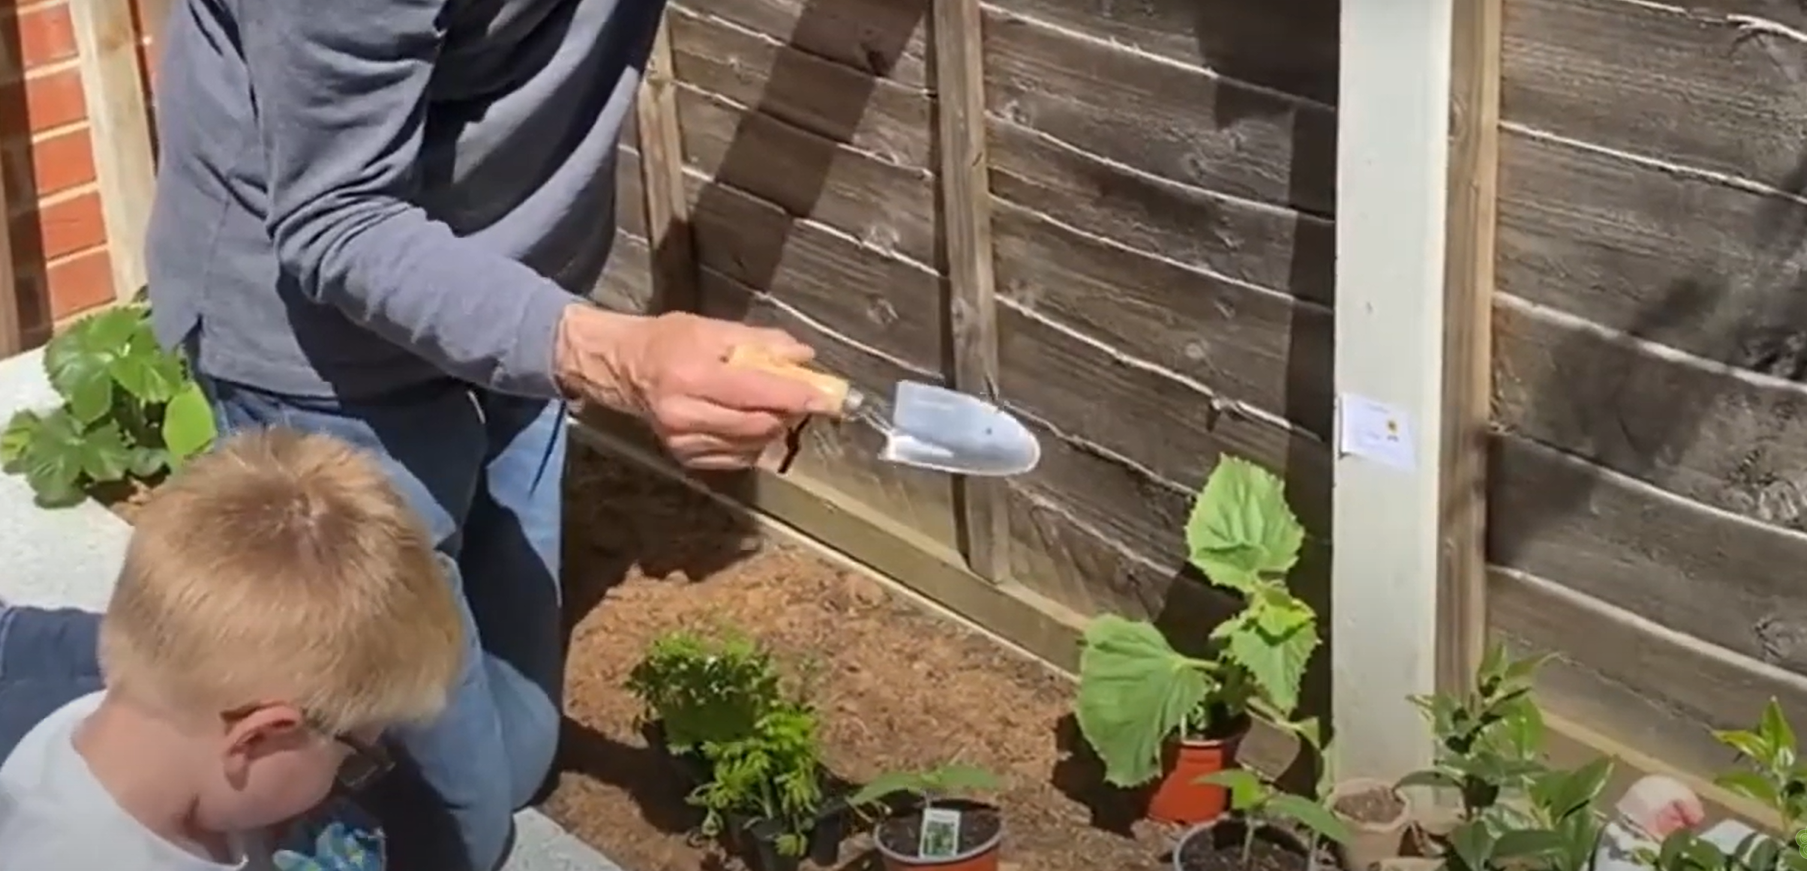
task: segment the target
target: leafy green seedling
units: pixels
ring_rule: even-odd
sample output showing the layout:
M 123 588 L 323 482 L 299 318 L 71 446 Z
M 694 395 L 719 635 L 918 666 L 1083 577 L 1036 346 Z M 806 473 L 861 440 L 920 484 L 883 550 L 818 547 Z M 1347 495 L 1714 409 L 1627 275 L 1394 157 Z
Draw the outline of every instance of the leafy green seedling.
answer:
M 1309 858 L 1315 865 L 1317 840 L 1326 839 L 1340 843 L 1347 843 L 1353 837 L 1348 825 L 1321 802 L 1278 790 L 1267 780 L 1247 769 L 1227 769 L 1197 778 L 1195 784 L 1223 786 L 1228 792 L 1230 809 L 1241 818 L 1244 832 L 1240 855 L 1241 864 L 1245 869 L 1251 867 L 1255 839 L 1261 826 L 1292 822 L 1312 834 L 1308 847 Z
M 706 811 L 701 833 L 712 838 L 722 833 L 731 814 L 774 823 L 778 834 L 773 845 L 781 856 L 802 856 L 823 800 L 821 785 L 822 770 L 815 712 L 801 702 L 787 701 L 760 715 L 749 734 L 725 740 L 708 740 L 700 748 L 711 769 L 711 779 L 694 790 L 687 800 Z
M 660 721 L 667 747 L 676 752 L 691 752 L 707 742 L 739 739 L 753 734 L 762 716 L 778 707 L 783 700 L 782 677 L 770 653 L 740 633 L 729 632 L 725 638 L 709 638 L 691 631 L 677 630 L 655 638 L 642 660 L 631 670 L 626 687 L 645 704 L 649 716 Z
M 1534 674 L 1548 656 L 1512 659 L 1501 645 L 1489 647 L 1477 671 L 1473 689 L 1462 696 L 1442 694 L 1412 698 L 1430 723 L 1437 747 L 1433 767 L 1407 775 L 1398 782 L 1399 787 L 1451 788 L 1461 796 L 1464 820 L 1475 820 L 1496 806 L 1503 796 L 1520 793 L 1547 770 L 1540 760 L 1544 730 L 1542 715 L 1530 696 Z
M 1153 625 L 1108 614 L 1094 619 L 1083 634 L 1076 716 L 1082 733 L 1103 762 L 1108 783 L 1131 787 L 1154 779 L 1161 771 L 1162 745 L 1170 736 L 1201 737 L 1215 725 L 1251 712 L 1297 731 L 1307 728 L 1290 722 L 1307 662 L 1319 643 L 1315 612 L 1286 588 L 1285 576 L 1297 562 L 1305 532 L 1285 500 L 1283 481 L 1248 461 L 1226 456 L 1215 468 L 1194 503 L 1185 531 L 1190 561 L 1211 582 L 1240 596 L 1244 608 L 1211 632 L 1209 657 L 1181 655 Z
M 15 413 L 0 436 L 0 468 L 25 477 L 40 504 L 50 507 L 79 503 L 88 487 L 130 479 L 153 479 L 211 447 L 216 429 L 209 402 L 180 357 L 161 348 L 150 329 L 147 309 L 141 305 L 122 305 L 78 322 L 46 344 L 43 359 L 46 375 L 63 402 L 59 407 L 43 412 L 27 410 Z
M 951 763 L 936 768 L 920 771 L 891 772 L 879 775 L 847 799 L 849 806 L 860 808 L 871 807 L 896 794 L 902 793 L 915 797 L 923 808 L 932 807 L 933 803 L 959 793 L 997 789 L 1000 780 L 993 773 L 977 767 L 958 763 Z

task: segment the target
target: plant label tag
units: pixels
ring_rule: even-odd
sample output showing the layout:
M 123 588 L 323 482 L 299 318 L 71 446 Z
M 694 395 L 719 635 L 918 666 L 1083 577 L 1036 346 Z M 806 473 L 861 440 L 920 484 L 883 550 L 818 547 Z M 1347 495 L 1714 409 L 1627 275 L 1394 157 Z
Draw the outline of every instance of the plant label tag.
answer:
M 1339 454 L 1360 457 L 1400 471 L 1411 472 L 1415 469 L 1417 452 L 1409 417 L 1405 411 L 1370 398 L 1348 393 L 1339 395 L 1337 429 Z
M 962 820 L 959 810 L 931 807 L 923 809 L 918 850 L 919 857 L 925 859 L 946 859 L 954 857 L 959 852 L 960 832 Z

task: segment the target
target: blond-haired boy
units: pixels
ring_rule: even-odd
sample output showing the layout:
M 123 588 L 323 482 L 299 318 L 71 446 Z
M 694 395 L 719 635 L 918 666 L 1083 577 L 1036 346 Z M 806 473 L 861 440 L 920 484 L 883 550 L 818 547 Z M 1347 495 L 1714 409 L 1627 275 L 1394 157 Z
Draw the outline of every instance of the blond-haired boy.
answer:
M 384 729 L 437 715 L 459 673 L 463 640 L 459 614 L 427 533 L 371 458 L 331 438 L 272 429 L 240 434 L 188 466 L 159 490 L 137 521 L 117 587 L 98 628 L 98 644 L 105 689 L 70 702 L 38 722 L 0 764 L 6 816 L 0 822 L 0 863 L 9 868 L 98 868 L 175 871 L 268 867 L 268 831 L 322 803 L 338 783 L 354 789 L 389 766 L 377 742 Z

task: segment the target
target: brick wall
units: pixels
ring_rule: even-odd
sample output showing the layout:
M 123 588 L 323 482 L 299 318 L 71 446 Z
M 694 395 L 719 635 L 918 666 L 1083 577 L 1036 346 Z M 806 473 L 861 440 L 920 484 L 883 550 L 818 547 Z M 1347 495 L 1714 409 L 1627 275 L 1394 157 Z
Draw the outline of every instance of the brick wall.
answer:
M 67 0 L 0 0 L 0 57 L 7 60 L 0 72 L 0 165 L 10 206 L 8 222 L 19 291 L 21 321 L 30 345 L 41 343 L 58 323 L 116 300 L 80 71 Z

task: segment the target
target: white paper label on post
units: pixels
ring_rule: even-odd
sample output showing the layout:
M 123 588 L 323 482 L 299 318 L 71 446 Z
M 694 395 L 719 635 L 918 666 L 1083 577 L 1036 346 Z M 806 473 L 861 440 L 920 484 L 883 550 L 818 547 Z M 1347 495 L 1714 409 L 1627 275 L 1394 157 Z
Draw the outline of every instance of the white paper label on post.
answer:
M 1344 392 L 1338 399 L 1338 454 L 1357 456 L 1403 471 L 1414 471 L 1416 448 L 1410 422 L 1403 411 L 1376 400 Z

